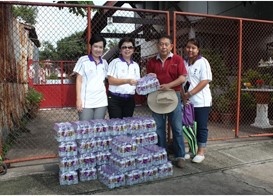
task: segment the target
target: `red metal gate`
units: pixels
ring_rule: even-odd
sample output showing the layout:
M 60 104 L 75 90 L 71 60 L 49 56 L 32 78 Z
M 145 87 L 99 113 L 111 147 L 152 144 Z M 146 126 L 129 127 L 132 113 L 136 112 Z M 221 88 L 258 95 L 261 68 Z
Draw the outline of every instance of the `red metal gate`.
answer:
M 75 75 L 72 75 L 75 62 L 71 61 L 50 61 L 36 62 L 29 59 L 29 68 L 30 72 L 33 71 L 33 77 L 29 78 L 31 86 L 33 86 L 37 91 L 42 93 L 44 98 L 40 105 L 40 108 L 58 108 L 75 107 L 76 102 Z M 141 105 L 145 104 L 146 100 L 146 96 L 139 95 L 135 94 L 135 101 L 137 105 Z
M 71 107 L 75 107 L 76 99 L 75 76 L 71 76 L 75 63 L 76 62 L 70 61 L 51 61 L 49 60 L 41 62 L 37 62 L 29 60 L 29 69 L 32 73 L 32 77 L 30 77 L 30 83 L 35 89 L 43 94 L 43 100 L 41 103 L 40 108 L 58 108 Z

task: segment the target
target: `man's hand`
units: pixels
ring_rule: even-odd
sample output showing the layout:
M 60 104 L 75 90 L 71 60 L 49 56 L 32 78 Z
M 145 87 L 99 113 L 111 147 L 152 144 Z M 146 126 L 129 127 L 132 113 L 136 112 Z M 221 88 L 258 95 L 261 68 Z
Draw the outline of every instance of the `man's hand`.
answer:
M 166 90 L 170 90 L 171 89 L 168 84 L 162 84 L 161 86 L 160 84 L 159 90 L 166 91 Z

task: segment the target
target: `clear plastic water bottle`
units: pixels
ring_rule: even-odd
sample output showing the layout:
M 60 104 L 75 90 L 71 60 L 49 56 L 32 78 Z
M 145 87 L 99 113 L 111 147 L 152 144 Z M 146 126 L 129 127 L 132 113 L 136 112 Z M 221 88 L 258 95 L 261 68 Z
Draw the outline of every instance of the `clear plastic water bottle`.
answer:
M 101 166 L 98 174 L 99 178 L 99 182 L 100 181 L 104 184 L 109 188 L 112 189 L 116 187 L 124 186 L 125 184 L 125 175 L 119 172 L 111 166 L 109 165 L 105 165 Z
M 59 168 L 61 172 L 65 172 L 74 171 L 78 169 L 79 167 L 79 165 L 78 158 L 75 156 L 71 157 L 63 157 L 59 159 Z
M 126 185 L 130 185 L 128 186 L 134 185 L 140 183 L 144 182 L 143 181 L 143 174 L 142 170 L 141 170 L 135 169 L 137 170 L 133 170 L 126 172 L 125 177 Z
M 145 133 L 144 136 L 145 140 L 144 141 L 146 142 L 143 142 L 145 146 L 146 145 L 151 145 L 155 144 L 154 145 L 158 143 L 158 137 L 156 133 L 157 132 L 147 132 L 149 133 Z
M 69 141 L 74 141 L 76 138 L 76 133 L 71 123 L 69 122 L 63 122 L 59 123 L 55 123 L 53 128 L 55 132 L 55 137 L 58 142 Z
M 78 184 L 78 175 L 76 171 L 70 171 L 66 172 L 59 172 L 59 181 L 60 185 L 67 185 Z
M 97 172 L 95 167 L 90 167 L 92 168 L 87 168 L 81 169 L 80 167 L 79 172 L 79 177 L 80 181 L 85 182 L 83 181 L 87 181 L 96 180 L 97 178 Z
M 88 153 L 84 154 L 79 154 L 78 156 L 79 164 L 79 168 L 83 168 L 81 169 L 87 168 L 91 168 L 96 166 L 96 157 L 95 153 Z
M 59 157 L 63 157 L 76 156 L 77 154 L 77 146 L 76 142 L 72 141 L 68 142 L 60 142 L 59 144 L 58 151 Z

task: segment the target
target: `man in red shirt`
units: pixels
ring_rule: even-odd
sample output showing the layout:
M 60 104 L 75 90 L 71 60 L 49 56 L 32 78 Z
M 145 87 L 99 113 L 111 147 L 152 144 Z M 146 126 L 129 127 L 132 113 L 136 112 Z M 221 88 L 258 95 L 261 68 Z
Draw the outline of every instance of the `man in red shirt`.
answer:
M 159 81 L 160 85 L 159 91 L 163 91 L 174 90 L 176 94 L 178 101 L 173 111 L 166 113 L 155 111 L 150 107 L 153 111 L 152 114 L 157 126 L 158 145 L 162 147 L 167 148 L 166 134 L 166 120 L 168 115 L 172 131 L 173 139 L 174 155 L 176 159 L 176 164 L 178 168 L 183 168 L 185 164 L 185 158 L 188 159 L 189 155 L 185 153 L 185 149 L 184 138 L 182 130 L 182 123 L 181 98 L 180 94 L 182 83 L 184 83 L 186 79 L 187 72 L 184 63 L 183 58 L 180 56 L 172 53 L 173 45 L 172 38 L 167 35 L 162 35 L 158 40 L 157 46 L 159 54 L 148 61 L 147 66 L 147 74 L 154 73 Z

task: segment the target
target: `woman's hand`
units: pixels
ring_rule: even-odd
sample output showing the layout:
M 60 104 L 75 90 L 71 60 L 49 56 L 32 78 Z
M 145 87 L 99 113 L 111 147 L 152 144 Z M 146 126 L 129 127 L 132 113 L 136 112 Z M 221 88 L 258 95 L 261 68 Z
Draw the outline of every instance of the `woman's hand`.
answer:
M 184 94 L 184 99 L 188 100 L 191 96 L 192 95 L 188 92 Z
M 189 93 L 187 92 L 186 94 L 182 88 L 181 96 L 181 99 L 183 103 L 183 105 L 186 105 L 190 103 L 189 97 L 190 97 Z
M 128 83 L 128 84 L 132 85 L 136 85 L 137 84 L 137 80 L 133 79 L 127 79 L 129 80 Z
M 186 105 L 190 103 L 190 101 L 186 99 L 182 99 L 183 105 Z

